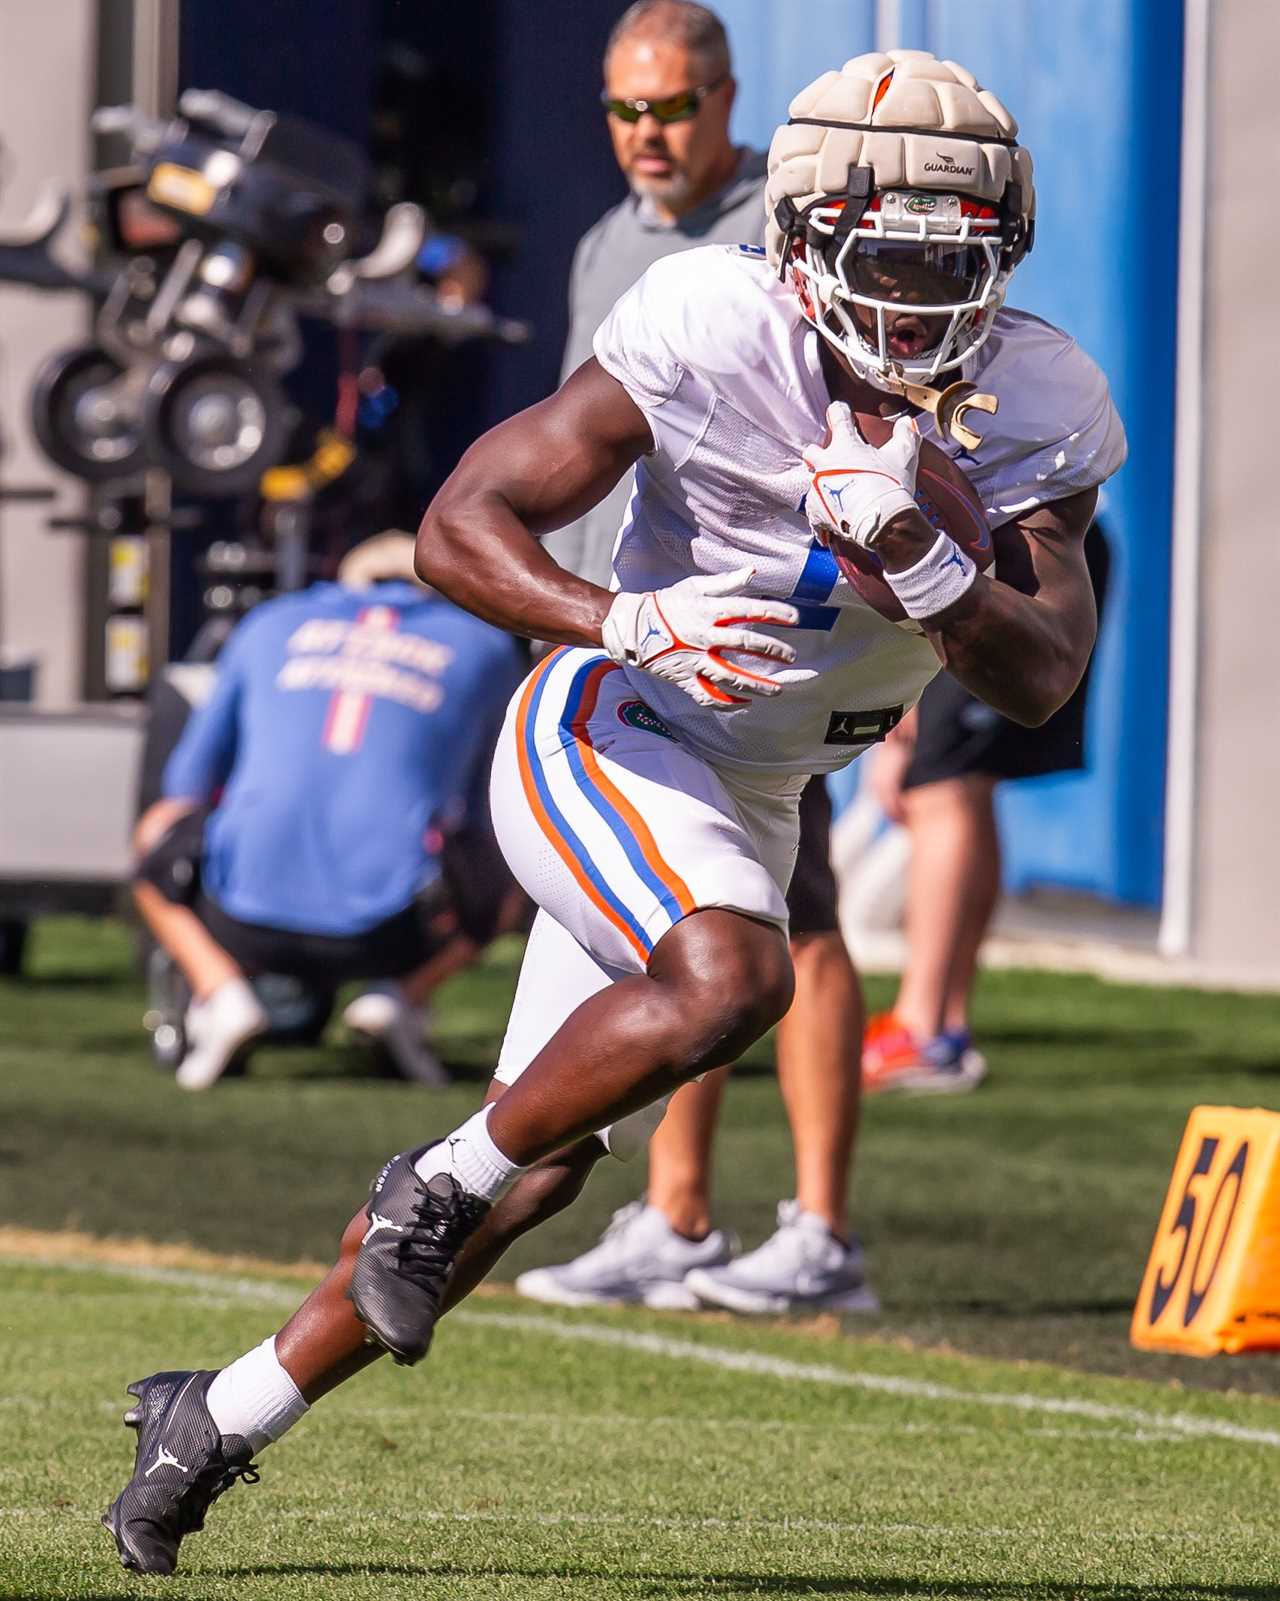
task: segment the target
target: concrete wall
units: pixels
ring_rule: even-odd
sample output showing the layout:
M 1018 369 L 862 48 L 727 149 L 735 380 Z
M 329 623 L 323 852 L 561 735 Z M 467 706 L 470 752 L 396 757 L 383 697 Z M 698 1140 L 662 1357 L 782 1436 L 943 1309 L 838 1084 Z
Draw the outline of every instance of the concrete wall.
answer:
M 1242 0 L 1211 6 L 1208 120 L 1202 465 L 1201 600 L 1191 951 L 1197 969 L 1225 982 L 1280 982 L 1280 619 L 1280 520 L 1272 477 L 1277 470 L 1276 411 L 1268 393 L 1280 364 L 1280 297 L 1275 264 L 1280 258 L 1280 210 L 1275 201 L 1275 156 L 1280 147 L 1280 101 L 1275 92 L 1274 64 L 1280 54 L 1280 10 Z
M 64 705 L 78 698 L 81 686 L 84 540 L 81 535 L 49 532 L 44 525 L 50 515 L 77 511 L 82 497 L 74 481 L 54 471 L 34 444 L 27 419 L 27 393 L 32 375 L 48 351 L 84 337 L 89 310 L 83 297 L 0 286 L 0 426 L 4 443 L 0 482 L 57 484 L 60 499 L 53 505 L 0 505 L 0 660 L 36 658 L 38 700 L 47 705 Z M 82 188 L 89 157 L 87 116 L 92 97 L 96 7 L 92 0 L 4 0 L 0 7 L 0 231 L 20 224 L 50 180 Z M 61 252 L 77 248 L 74 218 Z

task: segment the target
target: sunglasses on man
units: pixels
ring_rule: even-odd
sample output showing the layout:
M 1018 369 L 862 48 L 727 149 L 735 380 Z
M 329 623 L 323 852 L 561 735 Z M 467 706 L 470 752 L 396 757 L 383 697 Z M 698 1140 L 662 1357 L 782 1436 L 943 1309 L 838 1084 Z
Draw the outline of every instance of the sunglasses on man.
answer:
M 650 114 L 661 124 L 666 125 L 692 119 L 696 116 L 704 99 L 728 79 L 726 72 L 711 82 L 656 100 L 610 97 L 607 90 L 601 92 L 601 103 L 609 114 L 626 123 L 635 124 L 644 114 Z

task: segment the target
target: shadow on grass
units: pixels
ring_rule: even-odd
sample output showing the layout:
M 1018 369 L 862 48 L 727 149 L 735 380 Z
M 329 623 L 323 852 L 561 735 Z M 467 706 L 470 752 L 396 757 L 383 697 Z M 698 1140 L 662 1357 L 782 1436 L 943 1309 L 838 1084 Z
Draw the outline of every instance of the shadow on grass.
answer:
M 1191 1582 L 1148 1585 L 1062 1581 L 939 1580 L 900 1575 L 867 1574 L 838 1577 L 827 1574 L 782 1574 L 771 1576 L 730 1571 L 642 1569 L 629 1573 L 613 1569 L 549 1567 L 507 1564 L 479 1566 L 409 1563 L 283 1563 L 205 1569 L 203 1577 L 240 1580 L 267 1576 L 386 1577 L 474 1581 L 482 1578 L 556 1580 L 569 1587 L 576 1581 L 608 1581 L 616 1585 L 663 1584 L 662 1596 L 713 1596 L 720 1592 L 766 1595 L 834 1595 L 895 1598 L 912 1601 L 944 1601 L 948 1598 L 970 1598 L 974 1601 L 1277 1601 L 1276 1584 L 1226 1585 Z
M 87 972 L 56 971 L 47 973 L 0 976 L 0 994 L 27 995 L 40 991 L 99 990 L 111 989 L 118 990 L 129 981 L 129 975 L 114 971 L 93 971 Z
M 933 1305 L 939 1308 L 945 1306 L 959 1312 L 1024 1319 L 1071 1317 L 1109 1317 L 1121 1314 L 1128 1316 L 1133 1310 L 1134 1296 L 1129 1296 L 1082 1301 L 1059 1300 L 1041 1301 L 1021 1301 L 1014 1298 L 970 1298 L 951 1301 L 936 1300 Z

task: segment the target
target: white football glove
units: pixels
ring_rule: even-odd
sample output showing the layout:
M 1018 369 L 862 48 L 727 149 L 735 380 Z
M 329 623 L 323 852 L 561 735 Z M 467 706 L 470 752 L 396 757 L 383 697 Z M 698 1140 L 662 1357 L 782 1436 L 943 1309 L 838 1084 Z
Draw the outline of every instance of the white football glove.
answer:
M 825 545 L 831 537 L 842 536 L 864 547 L 871 547 L 891 518 L 916 507 L 914 492 L 921 439 L 914 418 L 902 417 L 895 423 L 890 440 L 880 448 L 869 445 L 858 432 L 849 406 L 842 401 L 831 404 L 826 414 L 831 437 L 829 445 L 809 447 L 801 458 L 811 475 L 805 506 L 812 531 Z
M 746 597 L 739 593 L 755 571 L 749 566 L 718 576 L 694 575 L 664 589 L 642 593 L 618 593 L 602 625 L 603 646 L 615 662 L 639 667 L 677 685 L 701 705 L 723 709 L 745 704 L 747 696 L 775 696 L 788 684 L 812 678 L 812 672 L 765 673 L 724 658 L 724 651 L 787 664 L 797 656 L 792 645 L 741 625 L 752 621 L 792 627 L 798 623 L 797 608 L 784 602 Z

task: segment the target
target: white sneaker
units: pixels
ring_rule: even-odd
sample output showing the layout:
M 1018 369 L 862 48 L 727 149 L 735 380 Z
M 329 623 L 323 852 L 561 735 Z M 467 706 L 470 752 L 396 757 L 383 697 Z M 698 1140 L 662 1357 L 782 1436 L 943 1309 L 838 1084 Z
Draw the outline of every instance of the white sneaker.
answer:
M 878 1313 L 881 1304 L 866 1280 L 862 1244 L 854 1236 L 847 1245 L 835 1236 L 822 1218 L 802 1210 L 794 1199 L 778 1203 L 776 1232 L 758 1248 L 723 1266 L 698 1268 L 688 1273 L 683 1286 L 701 1303 L 750 1314 L 822 1309 L 847 1312 Z
M 654 1308 L 686 1310 L 696 1309 L 698 1303 L 681 1282 L 692 1268 L 715 1268 L 730 1261 L 739 1244 L 728 1231 L 714 1230 L 697 1243 L 675 1232 L 661 1212 L 639 1199 L 619 1209 L 597 1245 L 569 1263 L 524 1272 L 514 1281 L 517 1293 L 540 1302 L 568 1306 L 639 1302 Z
M 343 1021 L 352 1033 L 383 1049 L 402 1078 L 432 1087 L 443 1087 L 452 1081 L 436 1055 L 425 1042 L 429 1013 L 412 1005 L 398 985 L 388 983 L 372 987 L 353 999 L 343 1011 Z
M 185 1090 L 198 1091 L 211 1087 L 223 1074 L 241 1049 L 253 1039 L 267 1031 L 269 1018 L 248 981 L 239 977 L 228 980 L 203 1001 L 192 1001 L 185 1015 L 186 1052 L 175 1073 L 176 1083 Z

